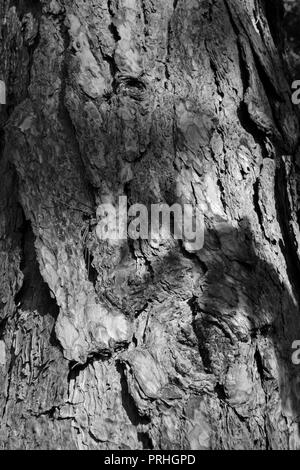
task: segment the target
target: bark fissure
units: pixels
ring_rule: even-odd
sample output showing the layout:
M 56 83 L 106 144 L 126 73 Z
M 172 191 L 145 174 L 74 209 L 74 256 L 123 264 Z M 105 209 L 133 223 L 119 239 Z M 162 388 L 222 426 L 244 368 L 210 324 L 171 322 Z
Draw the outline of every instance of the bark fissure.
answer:
M 299 304 L 300 282 L 300 261 L 296 250 L 297 243 L 291 230 L 290 224 L 291 216 L 291 210 L 286 188 L 288 183 L 287 180 L 285 166 L 283 159 L 281 159 L 280 166 L 276 172 L 276 182 L 275 191 L 278 220 L 282 230 L 283 240 L 280 244 L 281 249 L 286 261 L 287 265 L 289 279 L 293 288 L 295 297 Z

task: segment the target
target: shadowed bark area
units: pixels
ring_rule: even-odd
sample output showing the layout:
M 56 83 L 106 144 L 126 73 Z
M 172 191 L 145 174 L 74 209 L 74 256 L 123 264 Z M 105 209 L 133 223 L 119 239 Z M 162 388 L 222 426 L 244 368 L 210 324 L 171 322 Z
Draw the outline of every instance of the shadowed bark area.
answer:
M 296 80 L 299 79 L 300 73 L 300 33 L 299 29 L 300 13 L 300 3 L 296 0 L 284 0 L 285 11 L 284 20 L 284 28 L 286 32 L 287 54 L 288 62 L 290 66 L 291 73 Z
M 291 102 L 291 84 L 286 77 L 279 20 L 283 17 L 280 1 L 271 9 L 269 0 L 115 0 L 88 2 L 82 0 L 0 1 L 0 78 L 7 84 L 7 106 L 1 106 L 0 205 L 0 447 L 16 449 L 299 449 L 299 369 L 291 363 L 292 343 L 300 338 L 299 293 L 299 114 Z M 177 241 L 172 235 L 158 240 L 99 241 L 96 234 L 98 205 L 108 203 L 118 204 L 119 196 L 128 196 L 128 204 L 191 204 L 205 215 L 205 245 L 194 253 L 187 240 Z

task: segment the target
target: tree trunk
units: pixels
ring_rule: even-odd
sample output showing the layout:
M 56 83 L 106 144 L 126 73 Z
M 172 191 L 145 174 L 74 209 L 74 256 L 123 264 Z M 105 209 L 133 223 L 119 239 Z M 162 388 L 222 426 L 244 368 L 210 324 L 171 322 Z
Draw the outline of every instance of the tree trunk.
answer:
M 292 343 L 300 338 L 299 294 L 300 290 L 300 265 L 298 205 L 298 114 L 291 102 L 290 84 L 284 74 L 279 19 L 282 15 L 279 2 L 272 0 L 101 0 L 97 1 L 71 0 L 1 0 L 0 78 L 7 86 L 7 103 L 1 106 L 0 271 L 0 442 L 3 449 L 299 449 L 299 368 L 292 361 Z M 186 242 L 169 237 L 156 244 L 152 240 L 100 241 L 96 234 L 98 205 L 107 202 L 117 203 L 119 196 L 127 196 L 129 204 L 179 203 L 196 205 L 205 217 L 205 245 L 194 253 Z

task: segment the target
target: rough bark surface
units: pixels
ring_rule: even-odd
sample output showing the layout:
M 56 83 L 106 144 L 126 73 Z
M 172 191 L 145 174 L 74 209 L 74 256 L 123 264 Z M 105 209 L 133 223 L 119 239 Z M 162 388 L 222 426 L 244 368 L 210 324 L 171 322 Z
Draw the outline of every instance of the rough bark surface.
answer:
M 1 106 L 0 169 L 0 447 L 14 449 L 278 449 L 299 448 L 299 369 L 291 363 L 291 344 L 300 337 L 299 295 L 300 265 L 298 210 L 298 117 L 291 103 L 290 83 L 285 77 L 277 24 L 281 13 L 276 1 L 264 0 L 0 0 L 0 78 L 7 83 L 7 106 Z M 117 203 L 119 195 L 148 206 L 157 202 L 197 204 L 205 216 L 205 247 L 197 253 L 190 252 L 188 243 L 173 240 L 100 243 L 96 235 L 96 207 L 106 201 Z
M 293 76 L 296 80 L 299 79 L 300 73 L 300 31 L 299 27 L 300 15 L 300 4 L 298 0 L 284 0 L 285 13 L 284 18 L 284 29 L 286 33 L 287 54 L 287 58 L 286 62 L 290 65 L 291 72 Z

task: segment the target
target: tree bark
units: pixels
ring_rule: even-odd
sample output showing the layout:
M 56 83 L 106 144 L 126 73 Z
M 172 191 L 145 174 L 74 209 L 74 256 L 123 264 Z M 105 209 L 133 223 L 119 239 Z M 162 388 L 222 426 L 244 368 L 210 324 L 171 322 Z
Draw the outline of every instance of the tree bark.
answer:
M 1 106 L 0 267 L 0 448 L 11 449 L 299 449 L 299 368 L 291 363 L 292 343 L 300 338 L 299 293 L 300 289 L 298 115 L 292 104 L 289 78 L 285 77 L 279 21 L 281 4 L 270 0 L 103 0 L 86 2 L 82 0 L 1 0 L 0 78 L 7 86 L 7 104 Z M 127 196 L 130 204 L 176 203 L 196 205 L 205 215 L 205 246 L 194 254 L 186 243 L 169 238 L 156 245 L 150 240 L 100 242 L 96 235 L 97 207 L 107 201 L 117 204 L 118 196 Z

